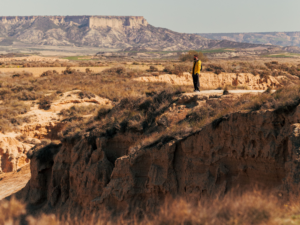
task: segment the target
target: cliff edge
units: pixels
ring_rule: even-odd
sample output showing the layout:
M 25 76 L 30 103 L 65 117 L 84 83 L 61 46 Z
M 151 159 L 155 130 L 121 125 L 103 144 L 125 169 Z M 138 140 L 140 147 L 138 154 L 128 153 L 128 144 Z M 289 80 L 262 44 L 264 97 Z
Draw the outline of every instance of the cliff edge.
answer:
M 83 216 L 103 208 L 127 215 L 145 210 L 153 211 L 169 197 L 175 198 L 180 197 L 195 203 L 201 199 L 225 194 L 233 189 L 246 190 L 255 186 L 286 196 L 293 194 L 299 195 L 299 162 L 300 106 L 294 106 L 286 110 L 264 110 L 247 113 L 239 112 L 227 115 L 212 122 L 196 132 L 180 138 L 165 137 L 146 146 L 135 150 L 129 149 L 133 142 L 128 133 L 119 133 L 105 137 L 100 135 L 99 128 L 95 127 L 86 131 L 83 136 L 75 136 L 70 139 L 64 139 L 61 145 L 52 144 L 36 152 L 30 152 L 32 176 L 27 186 L 17 195 L 28 203 L 30 207 L 36 208 L 37 206 L 47 212 L 67 213 L 78 216 Z

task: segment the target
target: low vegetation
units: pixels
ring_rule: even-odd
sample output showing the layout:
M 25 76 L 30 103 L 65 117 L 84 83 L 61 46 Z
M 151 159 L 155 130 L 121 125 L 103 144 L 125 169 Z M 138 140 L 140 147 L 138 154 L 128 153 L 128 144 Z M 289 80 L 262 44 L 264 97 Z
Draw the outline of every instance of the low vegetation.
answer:
M 66 65 L 66 69 L 61 73 L 50 69 L 42 73 L 40 77 L 33 77 L 31 73 L 26 72 L 12 73 L 2 73 L 0 77 L 0 106 L 2 111 L 1 122 L 1 132 L 13 131 L 22 121 L 18 116 L 23 114 L 36 104 L 41 109 L 47 110 L 51 108 L 51 105 L 61 93 L 78 89 L 82 91 L 79 95 L 80 98 L 90 98 L 97 95 L 118 102 L 123 99 L 128 98 L 142 98 L 165 91 L 168 93 L 175 92 L 184 92 L 191 89 L 185 85 L 177 86 L 165 83 L 147 83 L 135 81 L 132 79 L 142 76 L 151 76 L 164 73 L 181 75 L 185 72 L 191 71 L 192 66 L 191 62 L 166 62 L 148 64 L 148 71 L 127 68 L 120 63 L 117 67 L 113 67 L 99 72 L 94 72 L 91 68 L 84 72 L 80 72 Z M 239 61 L 216 61 L 204 63 L 203 67 L 204 71 L 218 73 L 227 72 L 236 73 L 249 72 L 262 77 L 267 77 L 273 75 L 299 76 L 300 64 L 282 63 L 276 61 L 266 62 L 267 63 L 253 61 L 249 62 Z M 81 61 L 77 63 L 91 63 L 88 61 Z M 163 66 L 163 70 L 157 68 Z M 188 53 L 192 55 L 193 51 Z M 135 64 L 141 64 L 136 61 Z M 16 124 L 15 120 L 19 120 Z M 96 63 L 96 61 L 91 62 Z
M 148 96 L 123 98 L 113 109 L 101 108 L 98 112 L 95 117 L 70 122 L 62 133 L 62 139 L 67 140 L 72 140 L 85 135 L 86 131 L 92 134 L 96 132 L 97 136 L 110 137 L 120 134 L 133 136 L 135 141 L 131 148 L 136 150 L 155 144 L 164 144 L 172 140 L 180 139 L 197 131 L 207 124 L 212 123 L 229 114 L 241 111 L 247 112 L 259 110 L 281 110 L 289 112 L 295 108 L 300 102 L 300 86 L 289 86 L 291 87 L 281 88 L 274 93 L 268 89 L 264 94 L 257 95 L 247 94 L 234 98 L 223 98 L 221 101 L 217 98 L 213 98 L 204 105 L 198 107 L 185 104 L 178 104 L 178 99 L 181 95 L 181 91 L 164 91 L 160 93 L 149 93 Z M 229 89 L 223 90 L 227 92 Z
M 216 74 L 221 74 L 222 72 L 231 73 L 251 73 L 254 75 L 260 75 L 261 77 L 276 76 L 292 75 L 300 77 L 300 64 L 292 63 L 280 63 L 277 61 L 275 61 L 264 63 L 260 61 L 242 62 L 244 61 L 221 61 L 223 62 L 208 63 L 204 64 L 203 70 L 207 72 L 212 72 Z
M 134 78 L 144 75 L 145 71 L 129 69 L 121 66 L 105 70 L 100 73 L 93 73 L 79 72 L 68 66 L 61 74 L 50 70 L 45 72 L 39 77 L 32 77 L 32 75 L 25 72 L 14 74 L 1 74 L 0 79 L 0 110 L 0 131 L 5 132 L 14 130 L 19 125 L 23 123 L 18 116 L 27 112 L 31 106 L 37 104 L 39 109 L 47 110 L 51 108 L 52 102 L 56 100 L 61 93 L 78 89 L 82 90 L 78 95 L 79 98 L 92 98 L 97 95 L 111 100 L 117 102 L 126 97 L 137 97 L 146 96 L 147 93 L 160 92 L 164 90 L 178 90 L 183 91 L 188 89 L 184 86 L 174 86 L 170 84 L 160 83 L 143 83 L 131 80 Z M 17 124 L 15 120 L 19 121 Z
M 93 114 L 99 109 L 99 106 L 89 104 L 91 105 L 83 106 L 75 106 L 77 105 L 72 106 L 68 109 L 63 109 L 58 113 L 65 118 L 75 117 L 82 116 L 86 115 Z
M 0 203 L 0 224 L 12 224 L 16 225 L 23 224 L 25 220 L 30 225 L 44 224 L 59 225 L 72 224 L 76 225 L 91 224 L 99 225 L 110 224 L 114 225 L 127 224 L 140 225 L 187 224 L 193 225 L 204 224 L 208 224 L 217 225 L 222 224 L 226 225 L 239 224 L 243 225 L 254 224 L 288 225 L 300 223 L 300 207 L 298 197 L 289 202 L 284 201 L 281 197 L 268 193 L 264 193 L 256 191 L 250 191 L 242 194 L 234 193 L 230 193 L 223 197 L 208 200 L 204 199 L 199 203 L 188 202 L 182 199 L 170 200 L 166 200 L 165 204 L 161 206 L 157 213 L 149 212 L 139 213 L 138 217 L 126 218 L 118 217 L 102 210 L 97 215 L 84 219 L 80 219 L 68 217 L 67 219 L 61 220 L 57 216 L 44 214 L 36 217 L 26 215 L 26 206 L 14 199 L 7 201 L 5 200 Z
M 71 61 L 67 62 L 63 61 L 45 62 L 34 62 L 22 61 L 14 60 L 16 61 L 0 62 L 0 68 L 13 68 L 11 67 L 18 68 L 22 68 L 41 67 L 101 67 L 106 66 L 108 65 L 104 62 L 98 60 L 78 61 Z
M 201 52 L 194 51 L 190 51 L 188 52 L 183 54 L 179 57 L 180 61 L 184 61 L 182 62 L 188 61 L 192 62 L 194 59 L 194 55 L 198 54 L 199 61 L 200 59 L 203 63 L 204 62 L 208 61 L 208 58 Z

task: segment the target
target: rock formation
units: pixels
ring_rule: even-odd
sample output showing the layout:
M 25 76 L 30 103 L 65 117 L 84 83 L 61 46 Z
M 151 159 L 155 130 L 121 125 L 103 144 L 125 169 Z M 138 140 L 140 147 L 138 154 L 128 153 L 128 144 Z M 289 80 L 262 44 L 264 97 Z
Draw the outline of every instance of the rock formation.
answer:
M 29 163 L 29 158 L 28 160 L 26 153 L 31 149 L 32 145 L 19 142 L 18 140 L 13 137 L 8 136 L 1 134 L 0 137 L 0 173 L 5 172 L 5 173 L 9 172 L 13 172 L 20 168 Z
M 254 76 L 253 74 L 247 73 L 242 73 L 238 74 L 232 73 L 222 73 L 218 75 L 213 73 L 204 73 L 206 72 L 202 73 L 201 72 L 200 81 L 201 88 L 210 89 L 214 89 L 228 85 L 237 86 L 244 86 L 252 90 L 265 90 L 270 87 L 271 88 L 276 88 L 281 87 L 283 82 L 288 83 L 289 81 L 286 76 L 281 76 L 275 77 L 271 76 L 267 78 L 262 78 L 258 75 Z M 168 74 L 155 76 L 148 76 L 135 78 L 135 80 L 145 82 L 160 82 L 169 83 L 175 85 L 190 85 L 193 83 L 191 73 L 185 73 L 179 76 L 177 75 L 172 75 Z
M 133 141 L 128 134 L 118 133 L 112 136 L 106 137 L 100 136 L 97 126 L 87 132 L 82 136 L 75 136 L 71 139 L 65 139 L 61 145 L 50 145 L 36 152 L 30 152 L 32 177 L 29 183 L 18 195 L 27 201 L 30 206 L 38 206 L 47 211 L 65 213 L 77 216 L 96 211 L 102 207 L 119 212 L 125 215 L 135 212 L 134 210 L 153 210 L 168 197 L 182 197 L 192 202 L 196 202 L 202 198 L 226 193 L 236 187 L 243 191 L 256 185 L 268 190 L 278 192 L 282 195 L 299 194 L 299 165 L 300 105 L 286 110 L 271 110 L 246 113 L 242 112 L 231 114 L 216 120 L 212 123 L 207 125 L 200 130 L 181 139 L 176 139 L 172 137 L 164 137 L 143 148 L 136 150 L 130 150 Z
M 135 49 L 146 49 L 150 51 L 154 50 L 163 51 L 161 50 L 170 51 L 209 48 L 222 48 L 230 46 L 245 48 L 252 48 L 259 45 L 231 42 L 229 41 L 225 43 L 219 41 L 207 39 L 195 34 L 178 33 L 167 29 L 155 27 L 149 24 L 144 17 L 132 16 L 22 16 L 24 17 L 16 16 L 12 17 L 0 17 L 0 46 L 18 46 L 18 47 L 43 45 L 58 46 L 76 46 L 80 47 L 84 46 L 97 47 L 104 49 L 126 49 L 131 53 Z
M 200 35 L 207 38 L 217 40 L 227 40 L 237 42 L 241 42 L 259 44 L 269 44 L 283 46 L 296 46 L 300 47 L 300 32 L 265 32 L 263 33 L 210 33 L 204 34 L 202 33 L 198 35 Z M 295 52 L 300 52 L 300 48 L 293 48 Z
M 110 100 L 96 96 L 91 98 L 85 97 L 81 98 L 77 95 L 82 91 L 78 90 L 74 90 L 61 94 L 60 98 L 53 102 L 50 110 L 46 111 L 41 109 L 36 105 L 30 109 L 31 110 L 22 116 L 30 116 L 30 122 L 22 124 L 18 127 L 18 131 L 5 134 L 0 133 L 0 173 L 4 173 L 13 172 L 17 170 L 30 162 L 29 158 L 27 156 L 27 152 L 35 145 L 20 142 L 15 137 L 22 135 L 26 137 L 30 143 L 40 143 L 41 139 L 58 140 L 59 132 L 65 127 L 66 123 L 62 121 L 58 113 L 63 109 L 68 109 L 72 106 L 75 105 L 79 106 L 93 104 L 111 106 L 112 104 Z
M 30 16 L 26 17 L 0 17 L 0 45 L 15 45 L 22 44 L 65 46 L 89 46 L 116 49 L 121 49 L 138 46 L 151 49 L 154 48 L 162 50 L 162 48 L 189 49 L 193 49 L 207 47 L 210 41 L 195 34 L 182 34 L 161 28 L 157 28 L 149 25 L 143 17 L 127 16 L 46 16 Z

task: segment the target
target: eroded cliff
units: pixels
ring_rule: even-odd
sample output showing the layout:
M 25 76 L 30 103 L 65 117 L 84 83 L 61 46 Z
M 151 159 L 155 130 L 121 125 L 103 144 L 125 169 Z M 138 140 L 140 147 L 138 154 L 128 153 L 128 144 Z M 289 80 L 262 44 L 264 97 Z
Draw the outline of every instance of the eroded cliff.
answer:
M 277 192 L 284 196 L 291 194 L 299 194 L 299 150 L 300 106 L 292 106 L 285 110 L 281 109 L 250 112 L 239 112 L 227 115 L 205 126 L 201 130 L 180 138 L 167 136 L 139 149 L 131 149 L 135 139 L 127 133 L 117 133 L 104 137 L 97 127 L 87 130 L 83 135 L 64 140 L 62 145 L 50 145 L 38 151 L 30 153 L 32 178 L 27 185 L 18 195 L 29 203 L 29 208 L 38 206 L 46 211 L 64 213 L 79 216 L 83 216 L 95 212 L 102 207 L 126 215 L 145 210 L 153 211 L 168 197 L 181 197 L 195 203 L 202 198 L 214 196 L 218 194 L 222 195 L 235 188 L 245 190 L 256 185 L 267 190 Z
M 77 47 L 88 46 L 115 49 L 123 49 L 133 47 L 156 49 L 160 50 L 165 49 L 197 49 L 206 47 L 210 44 L 213 44 L 218 41 L 210 41 L 195 34 L 183 34 L 160 28 L 149 25 L 145 18 L 141 16 L 22 16 L 14 16 L 12 17 L 0 17 L 0 44 L 5 46 L 25 44 L 34 45 L 67 46 L 79 46 Z

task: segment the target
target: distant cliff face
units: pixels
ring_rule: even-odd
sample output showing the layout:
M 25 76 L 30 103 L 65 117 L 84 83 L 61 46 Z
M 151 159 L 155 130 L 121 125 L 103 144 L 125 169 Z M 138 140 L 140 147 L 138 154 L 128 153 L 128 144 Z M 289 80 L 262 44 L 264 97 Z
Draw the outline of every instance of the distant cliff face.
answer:
M 13 17 L 0 17 L 0 21 L 4 24 L 13 24 L 33 22 L 38 19 L 42 18 L 46 18 L 53 22 L 54 24 L 59 25 L 70 25 L 74 24 L 83 25 L 87 25 L 91 28 L 104 28 L 109 27 L 119 29 L 125 27 L 130 27 L 130 28 L 142 26 L 147 26 L 148 24 L 144 17 L 138 16 L 46 16 L 24 16 L 22 17 L 18 16 Z
M 39 45 L 66 46 L 88 46 L 112 49 L 141 48 L 147 49 L 168 50 L 198 49 L 207 47 L 210 41 L 195 34 L 183 34 L 171 31 L 167 29 L 153 27 L 148 23 L 144 17 L 130 16 L 28 16 L 20 17 L 16 16 L 14 17 L 0 17 L 0 46 L 8 46 L 20 44 Z
M 103 28 L 110 27 L 118 29 L 126 27 L 131 28 L 137 27 L 135 28 L 137 28 L 141 26 L 147 26 L 148 24 L 148 22 L 143 18 L 145 17 L 106 17 L 92 16 L 94 17 L 89 17 L 89 28 Z
M 300 32 L 268 32 L 264 33 L 217 33 L 199 34 L 200 36 L 215 40 L 228 40 L 230 41 L 241 42 L 259 44 L 269 44 L 283 46 L 296 46 L 300 47 Z

